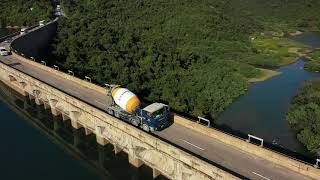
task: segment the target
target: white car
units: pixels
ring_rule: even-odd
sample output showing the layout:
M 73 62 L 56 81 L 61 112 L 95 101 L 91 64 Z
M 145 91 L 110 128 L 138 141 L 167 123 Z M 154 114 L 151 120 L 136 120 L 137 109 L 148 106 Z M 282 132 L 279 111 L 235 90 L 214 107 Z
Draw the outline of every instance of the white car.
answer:
M 22 28 L 20 31 L 20 35 L 22 35 L 28 32 L 27 28 Z
M 3 56 L 8 56 L 10 53 L 6 48 L 2 47 L 0 47 L 0 55 Z

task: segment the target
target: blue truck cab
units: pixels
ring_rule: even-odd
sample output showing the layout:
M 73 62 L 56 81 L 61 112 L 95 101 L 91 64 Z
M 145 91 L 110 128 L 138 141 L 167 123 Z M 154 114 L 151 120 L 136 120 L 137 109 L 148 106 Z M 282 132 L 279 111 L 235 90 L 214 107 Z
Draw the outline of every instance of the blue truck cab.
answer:
M 170 121 L 169 122 L 171 115 L 170 110 L 168 106 L 164 104 L 160 103 L 154 103 L 140 110 L 140 117 L 142 120 L 142 129 L 144 129 L 146 131 L 153 131 L 160 130 L 168 126 Z

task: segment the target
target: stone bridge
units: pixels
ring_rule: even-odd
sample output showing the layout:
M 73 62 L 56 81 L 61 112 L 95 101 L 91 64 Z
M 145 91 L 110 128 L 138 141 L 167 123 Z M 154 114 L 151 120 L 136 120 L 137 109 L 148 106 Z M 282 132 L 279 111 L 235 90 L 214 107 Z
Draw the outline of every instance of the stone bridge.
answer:
M 109 143 L 114 144 L 114 153 L 122 151 L 127 152 L 129 161 L 134 166 L 139 167 L 144 163 L 153 169 L 153 176 L 156 177 L 161 174 L 171 179 L 183 180 L 190 179 L 238 179 L 238 178 L 212 165 L 189 154 L 178 148 L 136 128 L 132 128 L 132 126 L 113 117 L 104 112 L 69 95 L 36 79 L 14 69 L 7 65 L 0 63 L 0 80 L 21 94 L 35 100 L 36 104 L 43 105 L 46 109 L 50 108 L 53 115 L 57 116 L 62 115 L 64 121 L 70 120 L 73 128 L 77 129 L 81 128 L 85 129 L 86 134 L 95 133 L 98 144 L 105 145 Z

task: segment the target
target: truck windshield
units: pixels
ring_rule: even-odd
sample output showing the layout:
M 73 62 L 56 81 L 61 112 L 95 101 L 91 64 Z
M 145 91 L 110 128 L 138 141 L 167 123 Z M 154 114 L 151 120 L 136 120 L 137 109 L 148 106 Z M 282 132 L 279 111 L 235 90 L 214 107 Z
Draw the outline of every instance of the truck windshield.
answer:
M 167 112 L 167 108 L 165 107 L 162 108 L 152 113 L 152 118 L 157 119 L 161 117 Z

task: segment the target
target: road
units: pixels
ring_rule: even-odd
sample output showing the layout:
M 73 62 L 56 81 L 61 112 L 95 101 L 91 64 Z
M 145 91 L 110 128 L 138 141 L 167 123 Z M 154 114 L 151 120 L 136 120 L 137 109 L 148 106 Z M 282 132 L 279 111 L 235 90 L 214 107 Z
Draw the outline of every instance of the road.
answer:
M 160 132 L 155 132 L 155 134 L 166 140 L 203 157 L 229 170 L 249 179 L 272 180 L 280 179 L 283 180 L 298 180 L 311 179 L 295 172 L 258 157 L 253 156 L 245 152 L 239 150 L 234 147 L 225 144 L 204 134 L 196 132 L 177 124 L 173 124 L 168 128 Z M 107 99 L 106 95 L 82 86 L 77 83 L 63 79 L 57 76 L 16 59 L 12 56 L 5 56 L 7 57 L 0 56 L 0 62 L 7 64 L 14 68 L 34 77 L 36 77 L 46 83 L 82 100 L 102 109 L 106 109 Z M 0 44 L 0 46 L 4 46 L 4 44 Z

